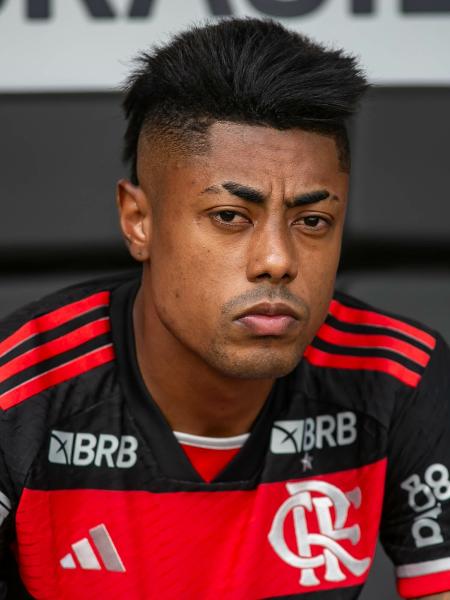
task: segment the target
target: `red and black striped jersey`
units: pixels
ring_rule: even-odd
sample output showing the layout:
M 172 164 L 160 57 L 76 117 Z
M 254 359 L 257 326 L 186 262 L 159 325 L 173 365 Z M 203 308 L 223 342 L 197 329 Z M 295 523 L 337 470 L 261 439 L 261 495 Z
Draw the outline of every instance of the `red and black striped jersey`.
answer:
M 45 600 L 134 599 L 250 600 L 276 598 L 316 598 L 349 600 L 357 598 L 369 573 L 378 533 L 396 568 L 400 595 L 408 598 L 450 590 L 450 351 L 438 335 L 417 323 L 379 311 L 343 294 L 336 293 L 327 317 L 293 373 L 277 380 L 244 445 L 210 482 L 198 474 L 144 385 L 136 361 L 131 310 L 139 282 L 135 275 L 78 285 L 48 297 L 13 314 L 0 323 L 0 548 L 2 555 L 0 598 L 33 598 Z M 12 554 L 19 567 L 21 592 L 10 576 Z

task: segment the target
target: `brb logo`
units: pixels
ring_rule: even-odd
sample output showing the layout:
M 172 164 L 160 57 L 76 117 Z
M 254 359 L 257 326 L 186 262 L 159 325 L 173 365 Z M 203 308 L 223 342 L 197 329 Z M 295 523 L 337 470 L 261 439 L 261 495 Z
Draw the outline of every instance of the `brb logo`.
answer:
M 275 454 L 294 454 L 318 448 L 352 445 L 357 440 L 357 418 L 353 412 L 348 411 L 332 415 L 320 415 L 316 417 L 309 417 L 303 420 L 274 421 L 271 437 L 271 452 Z
M 124 435 L 119 438 L 110 434 L 101 434 L 97 436 L 90 433 L 77 433 L 53 430 L 51 434 L 48 458 L 49 462 L 66 465 L 85 466 L 94 465 L 99 468 L 104 465 L 111 468 L 131 468 L 136 463 L 138 442 L 134 436 Z
M 268 538 L 277 555 L 289 565 L 300 570 L 300 586 L 316 586 L 321 583 L 314 569 L 325 567 L 324 578 L 326 582 L 341 582 L 347 578 L 340 566 L 345 566 L 354 576 L 360 576 L 368 570 L 371 563 L 370 557 L 357 559 L 338 543 L 342 540 L 349 540 L 353 546 L 359 542 L 361 533 L 359 525 L 346 526 L 350 505 L 359 508 L 361 504 L 361 491 L 358 487 L 345 494 L 334 485 L 321 481 L 306 481 L 286 484 L 290 496 L 281 506 L 275 516 Z M 317 521 L 319 533 L 311 532 L 308 523 L 312 522 L 313 512 Z M 286 538 L 289 534 L 288 527 L 288 519 L 292 520 L 289 529 L 293 530 L 295 541 L 295 551 L 293 540 L 289 544 Z M 319 548 L 320 552 L 313 554 L 313 548 Z M 307 520 L 307 513 L 312 515 Z
M 401 488 L 408 492 L 408 502 L 410 506 L 418 515 L 415 519 L 412 527 L 411 532 L 417 547 L 422 547 L 444 542 L 440 526 L 437 520 L 442 512 L 441 503 L 450 499 L 450 483 L 448 470 L 444 465 L 436 463 L 428 467 L 424 475 L 424 482 L 420 479 L 419 475 L 415 474 L 406 479 L 401 485 Z

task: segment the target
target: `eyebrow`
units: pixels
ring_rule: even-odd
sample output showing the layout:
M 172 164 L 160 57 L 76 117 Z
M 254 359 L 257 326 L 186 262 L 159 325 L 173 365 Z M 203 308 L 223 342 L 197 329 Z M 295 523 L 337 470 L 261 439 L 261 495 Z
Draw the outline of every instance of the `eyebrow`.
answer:
M 263 204 L 266 200 L 265 194 L 259 190 L 245 185 L 230 181 L 226 181 L 218 185 L 213 185 L 205 189 L 202 193 L 219 193 L 224 189 L 231 194 L 243 200 L 257 204 Z M 297 195 L 291 199 L 287 199 L 286 205 L 290 208 L 312 204 L 320 202 L 329 198 L 337 201 L 340 199 L 335 195 L 331 195 L 329 191 L 325 189 L 321 189 Z

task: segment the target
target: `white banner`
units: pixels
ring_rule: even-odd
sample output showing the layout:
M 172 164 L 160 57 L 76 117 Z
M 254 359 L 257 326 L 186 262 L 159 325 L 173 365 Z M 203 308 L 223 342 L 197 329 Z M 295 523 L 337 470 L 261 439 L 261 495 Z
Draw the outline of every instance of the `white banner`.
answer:
M 290 28 L 306 33 L 320 41 L 344 48 L 358 55 L 372 81 L 385 84 L 450 84 L 450 0 L 0 0 L 0 91 L 91 90 L 108 90 L 117 88 L 129 71 L 132 57 L 140 50 L 167 39 L 170 34 L 193 23 L 229 15 L 277 18 Z

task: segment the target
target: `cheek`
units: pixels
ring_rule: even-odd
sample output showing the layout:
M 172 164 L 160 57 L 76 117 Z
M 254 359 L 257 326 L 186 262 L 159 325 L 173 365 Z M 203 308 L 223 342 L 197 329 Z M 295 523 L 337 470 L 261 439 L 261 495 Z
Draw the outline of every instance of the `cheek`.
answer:
M 222 240 L 211 234 L 209 223 L 204 219 L 200 221 L 195 220 L 191 214 L 176 219 L 170 215 L 164 217 L 160 222 L 156 224 L 154 237 L 152 241 L 151 256 L 152 267 L 164 278 L 179 279 L 179 287 L 191 286 L 202 290 L 203 294 L 207 293 L 209 288 L 227 287 L 228 280 L 235 279 L 239 271 L 239 262 L 243 262 L 242 251 L 238 250 L 235 243 L 224 244 Z
M 221 308 L 233 291 L 232 275 L 236 273 L 226 256 L 215 245 L 211 247 L 196 235 L 183 235 L 172 228 L 171 230 L 156 236 L 152 243 L 151 264 L 150 268 L 154 300 L 161 318 L 184 329 L 195 327 L 208 328 L 220 317 Z
M 299 271 L 299 285 L 303 285 L 311 312 L 310 328 L 312 333 L 321 325 L 327 313 L 334 289 L 336 273 L 339 264 L 340 248 L 340 236 L 337 235 L 332 237 L 329 242 L 308 252 L 304 252 Z
M 328 308 L 334 288 L 336 269 L 336 265 L 335 261 L 328 262 L 320 261 L 312 259 L 307 266 L 303 270 L 303 277 L 307 287 L 307 291 L 311 313 L 312 320 L 315 324 L 322 321 Z
M 307 279 L 311 287 L 316 288 L 323 286 L 332 285 L 339 262 L 341 241 L 341 231 L 336 228 L 333 235 L 326 240 L 325 239 L 310 242 L 302 247 L 299 252 L 300 273 Z

